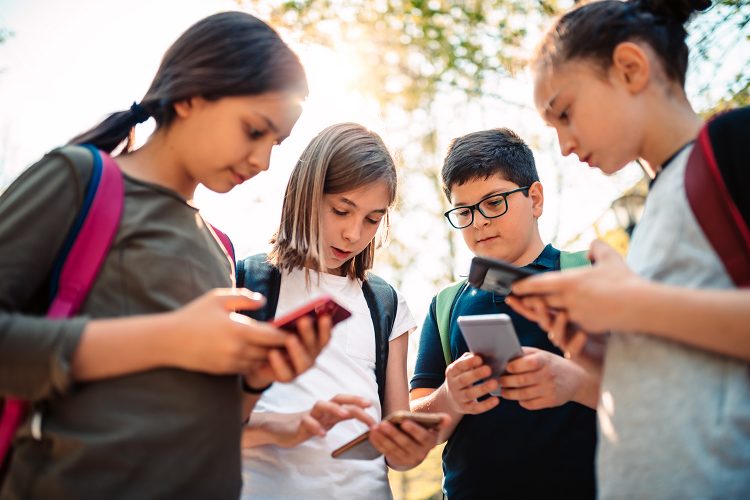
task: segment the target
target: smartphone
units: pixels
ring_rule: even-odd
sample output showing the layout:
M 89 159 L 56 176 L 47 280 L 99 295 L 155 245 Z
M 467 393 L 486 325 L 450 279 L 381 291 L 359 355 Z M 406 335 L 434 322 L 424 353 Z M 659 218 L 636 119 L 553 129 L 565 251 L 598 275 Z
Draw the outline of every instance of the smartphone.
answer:
M 506 314 L 495 314 L 464 316 L 458 316 L 457 321 L 458 325 L 471 352 L 478 354 L 482 357 L 483 362 L 491 367 L 492 371 L 490 378 L 496 378 L 503 374 L 509 361 L 523 355 L 522 349 L 510 317 Z M 500 388 L 490 393 L 495 396 L 500 396 Z
M 332 326 L 351 316 L 350 312 L 338 303 L 330 296 L 324 295 L 280 317 L 273 320 L 272 324 L 278 328 L 293 332 L 297 332 L 296 322 L 304 316 L 309 316 L 315 321 L 319 316 L 328 315 L 332 318 Z
M 377 449 L 373 447 L 369 440 L 369 431 L 366 431 L 350 441 L 333 451 L 330 455 L 334 458 L 364 460 L 371 460 L 379 457 L 381 454 Z M 387 416 L 385 420 L 398 427 L 406 420 L 410 420 L 428 429 L 433 429 L 437 428 L 442 420 L 440 416 L 430 413 L 423 413 L 404 411 L 397 411 Z
M 516 281 L 536 274 L 536 271 L 531 270 L 515 266 L 505 261 L 483 257 L 476 256 L 472 258 L 468 281 L 471 286 L 503 295 L 508 295 L 511 291 L 511 285 Z

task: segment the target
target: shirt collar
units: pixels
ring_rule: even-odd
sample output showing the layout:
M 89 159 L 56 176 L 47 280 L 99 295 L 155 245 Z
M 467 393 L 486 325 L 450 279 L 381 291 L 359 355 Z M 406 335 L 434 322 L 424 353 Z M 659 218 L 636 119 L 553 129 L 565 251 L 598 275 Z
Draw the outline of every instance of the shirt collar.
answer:
M 528 265 L 524 266 L 535 270 L 540 270 L 544 271 L 549 270 L 555 270 L 559 268 L 560 251 L 552 246 L 551 244 L 547 244 L 537 258 Z

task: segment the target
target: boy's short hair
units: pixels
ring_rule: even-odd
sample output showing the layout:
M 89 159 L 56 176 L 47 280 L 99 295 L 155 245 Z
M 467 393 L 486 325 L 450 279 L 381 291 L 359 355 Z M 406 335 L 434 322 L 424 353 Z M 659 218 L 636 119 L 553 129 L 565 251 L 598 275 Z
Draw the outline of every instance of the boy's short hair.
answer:
M 522 139 L 510 129 L 500 128 L 471 133 L 454 139 L 451 143 L 442 168 L 442 186 L 446 195 L 450 200 L 451 188 L 476 179 L 486 179 L 493 175 L 499 174 L 505 179 L 520 186 L 528 186 L 539 180 L 532 151 Z

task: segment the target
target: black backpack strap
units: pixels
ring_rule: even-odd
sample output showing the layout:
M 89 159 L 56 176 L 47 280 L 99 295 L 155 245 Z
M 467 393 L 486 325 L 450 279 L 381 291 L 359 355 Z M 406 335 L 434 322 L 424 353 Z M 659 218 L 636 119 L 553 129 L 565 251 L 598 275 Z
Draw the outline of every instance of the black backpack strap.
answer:
M 236 267 L 236 284 L 238 288 L 243 287 L 262 294 L 266 297 L 266 303 L 261 309 L 240 311 L 243 314 L 259 321 L 268 321 L 274 318 L 278 304 L 281 276 L 280 270 L 268 262 L 266 254 L 257 254 L 238 261 Z
M 381 408 L 384 407 L 386 372 L 387 363 L 389 352 L 389 338 L 395 322 L 398 304 L 398 297 L 394 288 L 381 278 L 373 274 L 369 274 L 367 279 L 363 281 L 362 290 L 369 309 L 375 332 L 376 348 L 376 356 L 375 371 Z

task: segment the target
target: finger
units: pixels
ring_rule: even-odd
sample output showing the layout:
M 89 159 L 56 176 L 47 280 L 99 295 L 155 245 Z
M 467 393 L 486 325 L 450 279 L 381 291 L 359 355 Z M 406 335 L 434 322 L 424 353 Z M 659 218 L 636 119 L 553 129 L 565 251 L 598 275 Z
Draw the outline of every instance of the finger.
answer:
M 563 351 L 567 351 L 567 345 L 568 339 L 566 334 L 568 329 L 568 315 L 565 311 L 561 311 L 556 314 L 551 328 L 549 331 L 549 337 L 552 342 Z
M 507 388 L 503 387 L 501 390 L 501 396 L 506 399 L 520 401 L 530 400 L 544 395 L 544 388 L 538 384 L 526 387 L 518 388 Z
M 300 374 L 307 370 L 314 364 L 315 358 L 309 355 L 303 346 L 301 341 L 297 336 L 292 335 L 287 338 L 285 345 L 288 356 L 295 373 L 295 376 Z
M 290 381 L 295 377 L 295 373 L 290 365 L 287 361 L 286 357 L 282 351 L 277 349 L 272 349 L 268 354 L 268 363 L 274 375 L 274 380 L 281 382 L 286 382 Z
M 622 257 L 615 249 L 603 241 L 596 238 L 590 245 L 588 256 L 589 260 L 598 265 L 605 264 L 624 264 Z
M 311 435 L 322 437 L 326 435 L 327 431 L 330 427 L 326 428 L 317 420 L 309 415 L 304 415 L 301 420 L 300 425 L 305 431 Z
M 349 418 L 350 413 L 342 406 L 334 402 L 322 400 L 324 401 L 317 401 L 314 405 L 310 412 L 310 415 L 317 420 L 325 419 L 327 416 L 331 420 L 339 421 L 348 418 Z
M 588 339 L 588 335 L 580 330 L 573 333 L 570 342 L 568 342 L 566 351 L 565 352 L 565 356 L 567 359 L 571 359 L 575 358 L 580 355 L 584 348 Z
M 490 410 L 495 407 L 500 403 L 500 399 L 496 396 L 492 396 L 482 401 L 476 401 L 466 404 L 464 410 L 465 413 L 474 414 L 480 414 Z
M 512 294 L 506 295 L 505 301 L 511 308 L 523 316 L 527 319 L 534 322 L 538 322 L 537 315 L 537 311 L 533 309 L 526 304 L 526 301 Z
M 363 423 L 369 427 L 371 427 L 376 424 L 376 420 L 361 408 L 356 406 L 347 405 L 345 408 L 347 411 L 350 419 L 352 418 L 357 420 Z
M 318 351 L 318 345 L 315 328 L 310 317 L 305 316 L 296 321 L 296 329 L 302 342 L 302 344 L 308 353 L 315 355 Z
M 259 309 L 265 305 L 266 299 L 262 294 L 251 291 L 245 288 L 224 288 L 222 289 L 216 289 L 211 292 L 219 304 L 227 311 L 244 310 L 255 310 Z
M 513 374 L 517 374 L 537 371 L 544 367 L 546 363 L 545 356 L 543 352 L 531 348 L 523 347 L 525 355 L 510 361 L 506 367 L 506 372 Z
M 429 443 L 433 438 L 433 434 L 431 431 L 408 419 L 395 429 L 401 434 L 408 437 L 411 441 L 423 446 Z M 409 443 L 405 443 L 405 447 L 409 445 Z
M 468 403 L 476 401 L 479 398 L 486 395 L 499 388 L 499 381 L 493 378 L 464 390 L 460 391 L 458 395 L 457 400 L 462 403 Z
M 260 346 L 282 346 L 286 338 L 291 335 L 278 329 L 267 323 L 259 322 L 240 314 L 232 312 L 229 316 L 233 323 L 233 325 L 246 342 L 252 344 Z
M 330 399 L 332 401 L 341 405 L 355 405 L 364 408 L 370 407 L 372 403 L 367 399 L 359 396 L 347 394 L 339 394 Z
M 474 384 L 491 376 L 492 372 L 491 368 L 486 364 L 468 371 L 464 372 L 453 378 L 453 384 L 457 390 L 464 390 L 473 386 Z
M 328 315 L 324 315 L 318 318 L 317 325 L 317 339 L 318 343 L 317 352 L 320 352 L 329 342 L 331 337 L 332 329 L 332 318 Z

